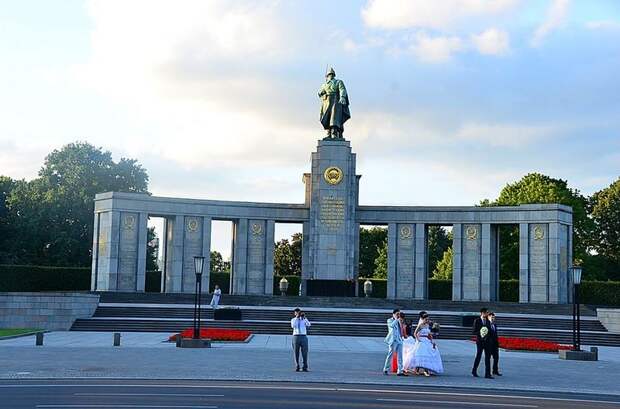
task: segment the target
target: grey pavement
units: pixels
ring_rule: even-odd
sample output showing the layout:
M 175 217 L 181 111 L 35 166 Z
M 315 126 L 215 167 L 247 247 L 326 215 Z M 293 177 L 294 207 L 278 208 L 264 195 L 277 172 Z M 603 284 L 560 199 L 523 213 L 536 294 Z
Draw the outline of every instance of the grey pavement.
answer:
M 538 391 L 576 392 L 620 395 L 617 385 L 620 374 L 620 348 L 600 347 L 600 362 L 563 361 L 558 359 L 557 354 L 501 351 L 500 366 L 505 376 L 492 380 L 473 378 L 470 373 L 475 347 L 469 341 L 438 340 L 445 368 L 445 375 L 429 378 L 384 376 L 381 372 L 386 347 L 381 338 L 310 336 L 310 373 L 294 373 L 290 349 L 291 337 L 280 335 L 255 335 L 248 344 L 214 344 L 214 348 L 198 350 L 177 349 L 174 344 L 165 342 L 170 333 L 122 333 L 122 347 L 112 347 L 112 333 L 80 332 L 53 332 L 45 335 L 45 345 L 36 348 L 33 336 L 0 341 L 0 379 L 59 378 L 110 378 L 283 381 L 312 382 L 331 382 L 508 389 Z

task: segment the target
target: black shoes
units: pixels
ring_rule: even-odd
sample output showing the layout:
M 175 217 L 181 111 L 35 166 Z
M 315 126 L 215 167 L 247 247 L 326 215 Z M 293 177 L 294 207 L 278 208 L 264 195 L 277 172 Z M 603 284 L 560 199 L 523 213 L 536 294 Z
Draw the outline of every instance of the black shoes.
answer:
M 472 371 L 472 376 L 475 377 L 479 377 L 475 371 Z
M 301 371 L 300 370 L 300 368 L 298 367 L 294 370 L 297 372 Z
M 304 372 L 308 372 L 308 368 L 303 368 L 302 371 Z
M 494 379 L 494 377 L 490 375 L 485 375 L 485 378 L 488 379 Z

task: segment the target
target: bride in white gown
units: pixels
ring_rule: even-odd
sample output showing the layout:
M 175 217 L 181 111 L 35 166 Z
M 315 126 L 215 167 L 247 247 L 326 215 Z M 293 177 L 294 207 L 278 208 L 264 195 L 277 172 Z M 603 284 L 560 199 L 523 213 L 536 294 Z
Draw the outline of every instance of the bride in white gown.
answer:
M 422 374 L 426 376 L 431 376 L 431 374 L 439 374 L 443 373 L 443 366 L 440 354 L 438 349 L 432 338 L 431 332 L 429 326 L 429 322 L 428 315 L 424 315 L 420 320 L 414 332 L 414 337 L 410 337 L 404 340 L 403 349 L 403 366 L 409 373 Z

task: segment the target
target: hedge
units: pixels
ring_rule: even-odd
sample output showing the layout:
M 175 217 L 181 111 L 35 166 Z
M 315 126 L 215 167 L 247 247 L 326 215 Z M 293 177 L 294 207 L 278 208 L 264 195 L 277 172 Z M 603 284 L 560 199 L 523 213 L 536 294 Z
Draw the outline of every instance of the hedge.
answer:
M 25 292 L 48 291 L 90 291 L 91 267 L 63 267 L 20 265 L 6 265 L 0 265 L 0 292 Z
M 209 291 L 212 292 L 216 284 L 220 286 L 223 294 L 229 294 L 229 283 L 230 273 L 224 273 L 218 272 L 216 273 L 210 273 Z M 147 271 L 146 275 L 145 292 L 153 292 L 157 293 L 161 292 L 161 271 Z M 205 284 L 203 281 L 203 285 Z
M 620 281 L 582 281 L 580 288 L 580 303 L 587 304 L 605 306 L 620 306 Z
M 0 265 L 0 292 L 61 291 L 90 291 L 91 267 L 62 267 L 19 265 Z M 583 281 L 581 286 L 580 295 L 581 302 L 585 304 L 605 306 L 620 306 L 620 281 Z M 450 300 L 452 296 L 452 281 L 429 279 L 429 298 L 436 300 Z M 507 302 L 518 302 L 519 280 L 501 280 L 499 287 L 499 300 Z M 209 288 L 212 292 L 215 284 L 219 285 L 225 295 L 229 292 L 230 273 L 211 273 Z M 147 272 L 146 279 L 146 292 L 159 292 L 161 275 L 159 271 Z M 387 293 L 387 282 L 383 279 L 370 279 L 373 284 L 372 298 L 385 298 Z M 286 295 L 293 296 L 299 294 L 300 276 L 285 276 L 290 283 Z M 364 297 L 363 286 L 366 278 L 360 278 L 358 282 L 359 296 Z M 274 294 L 279 294 L 279 282 L 282 277 L 274 276 Z

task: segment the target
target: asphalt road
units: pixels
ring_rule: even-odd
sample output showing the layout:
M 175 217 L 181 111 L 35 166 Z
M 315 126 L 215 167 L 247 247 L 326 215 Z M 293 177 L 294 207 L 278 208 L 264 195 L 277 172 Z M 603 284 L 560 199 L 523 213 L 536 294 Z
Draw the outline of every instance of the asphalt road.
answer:
M 428 407 L 435 408 L 555 408 L 561 409 L 582 408 L 620 408 L 620 397 L 595 395 L 547 393 L 529 393 L 509 391 L 431 387 L 388 387 L 372 385 L 237 382 L 165 380 L 156 381 L 138 380 L 14 380 L 0 381 L 0 408 L 14 409 L 29 408 L 81 408 L 85 409 L 94 408 L 240 409 L 319 409 L 326 408 L 351 409 Z

